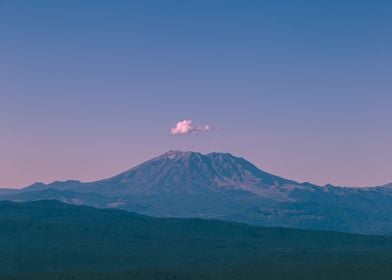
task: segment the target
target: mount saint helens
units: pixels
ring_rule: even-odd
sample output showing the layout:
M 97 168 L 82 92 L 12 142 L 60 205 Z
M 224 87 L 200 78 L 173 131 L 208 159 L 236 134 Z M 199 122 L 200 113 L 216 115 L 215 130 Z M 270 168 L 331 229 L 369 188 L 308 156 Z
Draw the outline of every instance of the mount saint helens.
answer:
M 19 190 L 5 189 L 0 190 L 0 199 L 22 202 L 49 199 L 56 199 L 70 204 L 95 206 L 101 208 L 117 208 L 157 217 L 208 218 L 248 223 L 249 224 L 323 230 L 330 230 L 356 233 L 385 234 L 392 232 L 392 187 L 387 185 L 378 187 L 360 188 L 336 187 L 331 185 L 319 186 L 308 183 L 300 183 L 264 172 L 246 160 L 227 153 L 210 153 L 205 155 L 194 152 L 171 151 L 137 166 L 114 177 L 94 182 L 84 183 L 77 181 L 54 182 L 48 185 L 37 183 Z

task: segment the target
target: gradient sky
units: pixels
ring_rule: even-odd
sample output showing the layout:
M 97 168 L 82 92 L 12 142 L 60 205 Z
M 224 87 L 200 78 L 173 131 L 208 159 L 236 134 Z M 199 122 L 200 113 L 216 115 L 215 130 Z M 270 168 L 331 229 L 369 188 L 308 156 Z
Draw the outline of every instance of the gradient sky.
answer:
M 67 179 L 94 180 L 114 175 L 152 157 L 170 150 L 219 151 L 229 152 L 246 158 L 265 170 L 287 178 L 321 184 L 352 185 L 359 186 L 384 184 L 392 181 L 392 1 L 316 1 L 245 1 L 202 1 L 110 1 L 0 0 L 0 187 L 25 186 L 37 181 L 48 182 Z M 195 125 L 208 125 L 217 128 L 205 133 L 179 136 L 170 135 L 170 129 L 181 120 L 193 120 Z

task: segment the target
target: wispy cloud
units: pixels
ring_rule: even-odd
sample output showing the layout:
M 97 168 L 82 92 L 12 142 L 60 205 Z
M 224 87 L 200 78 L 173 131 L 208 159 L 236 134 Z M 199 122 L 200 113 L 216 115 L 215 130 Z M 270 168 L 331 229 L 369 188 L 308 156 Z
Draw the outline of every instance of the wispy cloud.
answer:
M 179 135 L 196 134 L 210 131 L 211 129 L 210 125 L 202 125 L 194 126 L 192 120 L 185 120 L 178 122 L 175 127 L 170 129 L 170 133 L 173 135 Z

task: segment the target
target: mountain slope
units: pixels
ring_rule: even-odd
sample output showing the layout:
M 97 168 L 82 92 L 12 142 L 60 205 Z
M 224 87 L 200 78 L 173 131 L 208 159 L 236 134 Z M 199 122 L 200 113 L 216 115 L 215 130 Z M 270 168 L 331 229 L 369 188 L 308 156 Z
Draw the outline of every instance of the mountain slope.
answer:
M 253 226 L 210 220 L 188 219 L 190 220 L 153 218 L 119 210 L 97 209 L 89 207 L 68 205 L 55 201 L 40 201 L 25 203 L 0 202 L 0 278 L 5 279 L 7 273 L 28 273 L 25 279 L 32 279 L 34 274 L 73 271 L 92 271 L 110 274 L 117 271 L 148 271 L 144 279 L 259 279 L 266 276 L 270 279 L 316 279 L 352 279 L 390 279 L 392 272 L 390 265 L 392 258 L 392 237 L 365 236 L 330 232 L 310 231 L 275 228 L 261 228 Z M 149 273 L 153 271 L 167 271 L 161 278 L 159 273 Z M 140 279 L 126 276 L 114 279 Z M 86 279 L 79 276 L 72 279 Z M 51 278 L 61 279 L 55 275 Z
M 170 151 L 118 175 L 108 179 L 91 184 L 91 188 L 111 195 L 118 194 L 148 195 L 165 193 L 176 194 L 191 194 L 216 193 L 235 190 L 253 193 L 261 196 L 265 193 L 268 198 L 273 197 L 277 199 L 288 200 L 285 196 L 275 188 L 268 188 L 275 185 L 275 187 L 299 183 L 284 179 L 262 171 L 247 161 L 241 158 L 235 157 L 230 154 L 216 153 L 212 153 L 205 155 L 193 152 L 188 152 Z
M 210 218 L 269 226 L 278 226 L 329 230 L 349 232 L 382 234 L 392 232 L 392 188 L 388 186 L 369 188 L 358 188 L 336 187 L 329 185 L 322 187 L 307 183 L 300 183 L 270 174 L 261 170 L 246 160 L 227 153 L 212 153 L 204 155 L 199 153 L 171 151 L 108 179 L 87 183 L 76 181 L 55 182 L 49 185 L 35 184 L 15 193 L 0 194 L 0 198 L 16 201 L 30 201 L 44 199 L 56 199 L 67 203 L 88 205 L 104 208 L 118 208 L 159 217 L 188 217 Z

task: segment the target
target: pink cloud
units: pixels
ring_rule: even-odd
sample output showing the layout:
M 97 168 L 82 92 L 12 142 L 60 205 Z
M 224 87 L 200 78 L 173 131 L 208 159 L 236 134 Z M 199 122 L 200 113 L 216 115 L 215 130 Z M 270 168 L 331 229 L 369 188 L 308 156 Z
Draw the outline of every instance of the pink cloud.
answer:
M 171 128 L 170 133 L 173 135 L 180 135 L 195 134 L 203 132 L 207 132 L 211 130 L 211 129 L 210 125 L 205 125 L 193 126 L 192 121 L 190 120 L 184 120 L 179 122 L 178 122 L 174 128 Z

